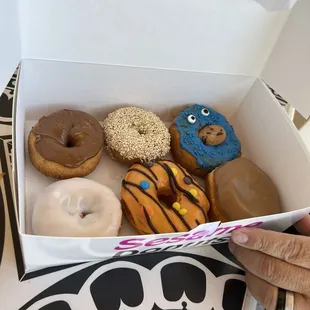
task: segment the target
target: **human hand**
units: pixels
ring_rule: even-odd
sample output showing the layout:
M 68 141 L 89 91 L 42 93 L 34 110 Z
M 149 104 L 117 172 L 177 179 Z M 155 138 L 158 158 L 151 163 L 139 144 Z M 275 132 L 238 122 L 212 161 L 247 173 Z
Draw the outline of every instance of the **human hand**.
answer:
M 310 309 L 310 237 L 292 235 L 280 233 L 253 228 L 243 228 L 233 231 L 229 246 L 230 250 L 246 269 L 246 283 L 253 297 L 267 310 L 275 310 L 277 305 L 278 295 L 278 288 L 294 292 L 294 310 L 305 310 Z M 310 216 L 307 216 L 294 226 L 303 234 L 310 236 Z

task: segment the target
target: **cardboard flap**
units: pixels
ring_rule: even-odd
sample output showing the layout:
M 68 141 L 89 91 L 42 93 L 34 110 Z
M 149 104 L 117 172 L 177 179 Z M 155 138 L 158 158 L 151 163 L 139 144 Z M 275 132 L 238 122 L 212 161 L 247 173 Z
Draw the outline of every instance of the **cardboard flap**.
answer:
M 1 94 L 14 72 L 21 58 L 21 54 L 19 34 L 18 11 L 18 5 L 17 0 L 0 0 L 0 94 Z
M 263 6 L 266 10 L 270 12 L 275 11 L 285 10 L 289 9 L 293 7 L 297 0 L 258 0 L 254 0 Z
M 161 68 L 203 72 L 215 72 L 242 75 L 259 75 L 289 12 L 268 13 L 255 0 L 195 0 L 195 4 L 188 0 L 152 1 L 151 5 L 142 0 L 123 1 L 103 0 L 93 0 L 89 2 L 84 0 L 29 0 L 20 2 L 20 27 L 22 35 L 22 53 L 24 58 L 39 59 L 47 59 L 156 68 Z
M 301 0 L 296 3 L 287 21 L 271 55 L 262 73 L 262 79 L 286 100 L 307 119 L 310 115 L 310 35 L 309 37 L 310 21 L 309 15 L 310 9 L 310 1 L 306 0 Z

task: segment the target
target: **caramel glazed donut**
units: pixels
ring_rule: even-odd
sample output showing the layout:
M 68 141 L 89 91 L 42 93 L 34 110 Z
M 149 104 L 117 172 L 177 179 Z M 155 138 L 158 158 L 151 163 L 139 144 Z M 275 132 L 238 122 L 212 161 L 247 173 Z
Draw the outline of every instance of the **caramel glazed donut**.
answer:
M 35 168 L 47 176 L 59 179 L 63 179 L 86 176 L 94 170 L 98 164 L 101 158 L 103 149 L 103 134 L 102 129 L 98 121 L 92 116 L 82 111 L 70 110 L 61 110 L 46 117 L 42 117 L 32 129 L 29 135 L 28 140 L 29 157 Z
M 169 129 L 171 136 L 171 152 L 175 161 L 179 163 L 191 173 L 202 177 L 215 168 L 229 161 L 241 156 L 241 145 L 235 133 L 233 128 L 223 115 L 210 108 L 196 104 L 185 108 L 177 117 L 171 125 Z
M 153 234 L 179 232 L 184 232 L 189 231 L 201 224 L 208 222 L 207 214 L 210 207 L 206 194 L 186 170 L 179 165 L 171 161 L 165 160 L 154 163 L 141 163 L 133 165 L 128 171 L 122 183 L 122 188 L 121 192 L 123 212 L 131 224 L 140 234 Z
M 160 119 L 157 115 L 150 111 L 135 107 L 124 107 L 116 110 L 108 115 L 108 116 L 103 123 L 103 128 L 106 147 L 112 158 L 122 163 L 131 165 L 137 162 L 143 162 L 154 161 L 162 158 L 170 151 L 170 135 L 167 127 Z

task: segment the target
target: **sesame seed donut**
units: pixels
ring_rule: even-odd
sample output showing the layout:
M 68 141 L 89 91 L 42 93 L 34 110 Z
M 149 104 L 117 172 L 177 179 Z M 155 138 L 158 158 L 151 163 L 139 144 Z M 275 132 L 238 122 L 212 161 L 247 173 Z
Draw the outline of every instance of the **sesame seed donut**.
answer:
M 133 227 L 141 234 L 151 234 L 181 232 L 189 231 L 201 224 L 208 222 L 207 212 L 209 211 L 210 205 L 206 195 L 203 190 L 186 170 L 179 165 L 169 160 L 163 160 L 154 163 L 152 162 L 134 164 L 128 171 L 122 183 L 121 196 L 121 201 L 123 212 Z
M 59 179 L 65 179 L 85 176 L 92 172 L 97 166 L 101 159 L 103 148 L 103 134 L 101 126 L 97 120 L 91 115 L 81 111 L 64 109 L 43 117 L 37 122 L 30 132 L 28 139 L 28 147 L 30 160 L 36 169 L 47 176 Z
M 116 110 L 108 115 L 108 116 L 103 123 L 103 130 L 105 139 L 105 143 L 108 151 L 114 159 L 126 164 L 132 164 L 138 162 L 145 162 L 152 161 L 163 158 L 170 151 L 170 134 L 165 124 L 153 112 L 135 107 L 124 107 Z

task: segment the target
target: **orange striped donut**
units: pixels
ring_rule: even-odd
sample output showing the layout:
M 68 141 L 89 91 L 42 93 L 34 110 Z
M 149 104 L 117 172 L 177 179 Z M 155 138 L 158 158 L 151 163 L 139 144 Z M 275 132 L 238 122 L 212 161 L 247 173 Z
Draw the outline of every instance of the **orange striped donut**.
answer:
M 181 232 L 189 231 L 201 224 L 208 222 L 207 214 L 210 207 L 206 194 L 189 173 L 179 165 L 169 160 L 163 160 L 158 162 L 140 163 L 134 164 L 128 171 L 122 183 L 121 197 L 121 201 L 124 213 L 131 224 L 140 234 L 151 234 Z

